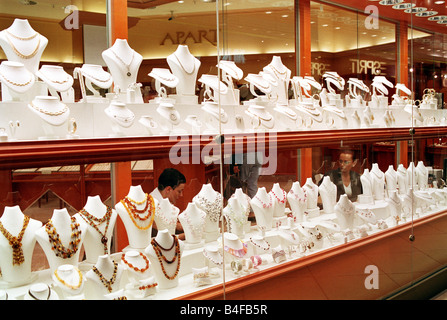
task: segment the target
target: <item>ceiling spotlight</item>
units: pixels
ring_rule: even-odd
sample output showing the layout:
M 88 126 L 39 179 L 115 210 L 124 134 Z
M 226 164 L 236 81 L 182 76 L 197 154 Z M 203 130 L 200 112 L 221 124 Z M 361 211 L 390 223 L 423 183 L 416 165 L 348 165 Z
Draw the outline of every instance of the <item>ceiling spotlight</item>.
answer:
M 402 3 L 405 0 L 381 0 L 379 3 L 379 4 L 384 5 L 394 5 Z
M 447 20 L 447 16 L 445 15 L 440 15 L 442 16 L 437 16 L 429 17 L 428 20 L 430 21 L 434 21 Z
M 392 9 L 402 10 L 411 8 L 416 6 L 416 4 L 412 3 L 403 3 L 399 4 L 393 5 Z
M 439 13 L 435 11 L 425 11 L 423 12 L 419 12 L 415 14 L 416 16 L 421 17 L 428 17 L 433 16 Z
M 418 13 L 422 12 L 427 11 L 427 8 L 421 7 L 415 7 L 413 8 L 404 10 L 404 12 L 409 13 Z

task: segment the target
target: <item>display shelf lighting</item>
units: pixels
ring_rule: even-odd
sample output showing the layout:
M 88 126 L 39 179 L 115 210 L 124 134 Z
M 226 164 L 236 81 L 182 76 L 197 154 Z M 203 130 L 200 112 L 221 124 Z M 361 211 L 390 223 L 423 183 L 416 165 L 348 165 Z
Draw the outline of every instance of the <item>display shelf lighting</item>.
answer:
M 416 6 L 416 4 L 414 3 L 402 3 L 394 5 L 393 6 L 392 8 L 398 10 L 403 10 L 411 8 Z
M 447 20 L 447 15 L 439 15 L 441 16 L 437 16 L 429 17 L 428 20 L 430 21 L 434 21 Z
M 441 5 L 439 4 L 443 4 L 446 2 L 443 0 L 441 1 L 435 1 L 434 4 Z
M 390 6 L 402 3 L 403 2 L 405 1 L 403 0 L 381 0 L 379 3 L 379 4 L 384 5 L 390 5 Z
M 415 14 L 416 16 L 421 17 L 429 17 L 437 15 L 439 13 L 436 11 L 422 11 L 424 12 L 419 12 Z
M 423 7 L 415 7 L 413 8 L 405 9 L 404 12 L 409 13 L 418 13 L 427 11 L 427 8 Z

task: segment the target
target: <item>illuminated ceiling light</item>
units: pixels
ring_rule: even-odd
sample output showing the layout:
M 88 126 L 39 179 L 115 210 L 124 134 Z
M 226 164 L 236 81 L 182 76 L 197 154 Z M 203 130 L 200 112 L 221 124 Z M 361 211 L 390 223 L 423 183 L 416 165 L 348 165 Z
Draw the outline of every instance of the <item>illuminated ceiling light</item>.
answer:
M 335 27 L 336 30 L 340 30 L 342 28 L 340 27 Z
M 288 14 L 285 14 L 280 16 L 283 18 L 287 18 L 288 16 Z
M 402 4 L 397 4 L 392 7 L 393 9 L 402 10 L 411 8 L 416 6 L 416 4 L 414 3 L 400 3 Z
M 185 1 L 182 0 L 178 1 L 178 3 L 183 4 L 184 2 Z
M 268 11 L 264 13 L 268 14 L 271 14 L 273 12 L 270 11 Z
M 379 3 L 379 4 L 384 5 L 394 5 L 402 3 L 405 0 L 381 0 Z
M 328 24 L 323 24 L 322 27 L 328 27 Z
M 440 20 L 436 22 L 439 24 L 447 24 L 447 20 Z
M 415 7 L 413 8 L 404 10 L 404 12 L 409 13 L 418 13 L 422 12 L 427 11 L 427 8 L 423 7 Z
M 423 12 L 419 12 L 415 14 L 416 16 L 421 17 L 428 17 L 433 16 L 439 13 L 436 11 L 425 11 Z
M 433 3 L 438 4 L 443 4 L 446 2 L 444 1 L 436 1 Z
M 440 15 L 442 16 L 437 16 L 429 17 L 428 20 L 433 21 L 447 20 L 447 16 L 445 15 Z

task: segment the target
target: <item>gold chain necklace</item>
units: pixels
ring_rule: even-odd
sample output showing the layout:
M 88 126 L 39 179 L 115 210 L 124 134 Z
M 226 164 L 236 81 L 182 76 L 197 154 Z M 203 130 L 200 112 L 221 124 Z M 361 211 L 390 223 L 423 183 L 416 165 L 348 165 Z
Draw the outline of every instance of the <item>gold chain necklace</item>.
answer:
M 8 34 L 9 35 L 19 40 L 25 41 L 30 40 L 36 37 L 38 34 L 37 32 L 33 33 L 35 34 L 29 37 L 20 37 L 12 33 L 8 30 L 5 30 Z
M 24 215 L 23 225 L 22 228 L 17 237 L 12 236 L 4 227 L 2 223 L 0 221 L 0 231 L 9 242 L 9 243 L 12 247 L 13 253 L 13 265 L 20 265 L 24 262 L 24 258 L 22 246 L 22 239 L 24 235 L 24 233 L 28 225 L 30 220 L 29 216 Z
M 80 288 L 82 284 L 83 278 L 82 274 L 80 270 L 76 268 L 76 270 L 78 273 L 79 280 L 77 284 L 76 285 L 72 285 L 68 283 L 64 280 L 58 275 L 57 268 L 54 272 L 54 274 L 57 280 L 63 284 L 65 286 L 73 290 L 79 289 Z
M 189 75 L 193 74 L 195 70 L 195 62 L 194 64 L 193 62 L 193 66 L 191 71 L 187 71 L 185 67 L 183 65 L 181 61 L 175 52 L 174 51 L 174 56 L 175 56 L 177 61 L 179 62 L 180 66 L 185 73 Z M 194 60 L 192 61 L 194 62 Z
M 141 230 L 145 230 L 149 229 L 152 225 L 154 220 L 155 214 L 155 204 L 154 200 L 152 196 L 146 193 L 146 199 L 141 202 L 137 202 L 134 200 L 126 196 L 121 202 L 124 207 L 129 215 L 133 223 L 137 228 Z M 137 221 L 142 221 L 144 222 L 149 219 L 150 218 L 148 225 L 144 226 L 139 225 Z M 144 209 L 137 209 L 136 205 L 140 205 L 144 203 L 146 202 Z M 142 217 L 138 214 L 147 213 L 146 215 Z
M 132 50 L 132 56 L 130 61 L 129 64 L 126 64 L 124 60 L 116 53 L 114 51 L 111 47 L 110 50 L 113 54 L 123 65 L 127 70 L 127 71 L 126 75 L 129 77 L 133 74 L 130 71 L 130 67 L 134 59 L 135 52 L 136 51 Z
M 108 240 L 107 236 L 106 236 L 110 221 L 111 215 L 112 215 L 112 211 L 111 207 L 107 206 L 107 210 L 106 213 L 103 218 L 97 218 L 89 213 L 84 209 L 83 209 L 79 212 L 81 217 L 92 227 L 102 236 L 101 239 L 101 243 L 103 244 L 104 248 L 104 254 L 108 254 L 108 245 L 107 247 Z M 102 224 L 105 220 L 106 224 L 106 225 L 104 233 L 99 230 L 98 225 Z M 98 222 L 97 226 L 94 222 Z
M 16 55 L 23 59 L 30 59 L 34 57 L 37 53 L 39 49 L 40 45 L 40 41 L 41 41 L 40 37 L 39 37 L 36 48 L 29 54 L 24 54 L 20 52 L 12 42 L 8 35 L 8 34 L 12 34 L 8 32 L 6 38 L 9 44 L 13 50 Z M 18 39 L 21 40 L 25 40 L 25 39 Z M 36 34 L 37 36 L 37 33 Z
M 37 111 L 46 115 L 53 116 L 58 116 L 63 114 L 67 112 L 68 110 L 68 109 L 67 105 L 64 105 L 63 109 L 58 111 L 52 112 L 39 107 L 34 105 L 32 101 L 29 105 L 34 109 Z
M 77 252 L 79 244 L 81 240 L 80 238 L 81 232 L 78 228 L 79 228 L 79 222 L 78 224 L 75 217 L 71 217 L 71 225 L 70 225 L 72 233 L 71 234 L 71 240 L 68 247 L 65 247 L 62 243 L 60 239 L 60 235 L 57 233 L 56 229 L 52 223 L 51 219 L 46 223 L 45 228 L 49 238 L 50 242 L 52 245 L 52 249 L 57 257 L 65 259 L 70 258 Z
M 111 278 L 110 279 L 110 280 L 105 279 L 105 278 L 101 272 L 94 266 L 92 268 L 95 273 L 99 278 L 102 283 L 107 289 L 110 292 L 112 292 L 112 287 L 116 279 L 117 274 L 118 264 L 116 261 L 113 261 L 114 266 L 114 270 Z
M 18 83 L 11 80 L 6 77 L 0 71 L 0 76 L 7 82 L 15 86 L 22 87 L 29 85 L 33 80 L 35 76 L 31 75 L 30 80 L 24 83 Z

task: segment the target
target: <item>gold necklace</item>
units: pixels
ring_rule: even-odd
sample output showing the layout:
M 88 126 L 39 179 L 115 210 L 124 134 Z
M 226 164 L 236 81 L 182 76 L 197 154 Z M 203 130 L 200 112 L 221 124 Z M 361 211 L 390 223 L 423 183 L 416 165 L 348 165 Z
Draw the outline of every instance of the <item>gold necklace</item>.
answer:
M 40 37 L 39 37 L 36 48 L 29 54 L 24 54 L 19 51 L 12 42 L 8 35 L 6 37 L 6 38 L 9 44 L 13 50 L 16 55 L 23 59 L 30 59 L 34 57 L 38 52 L 40 45 L 40 41 L 41 41 Z M 9 31 L 7 34 L 10 34 Z M 20 40 L 22 40 L 21 38 Z
M 31 75 L 30 80 L 24 83 L 18 83 L 11 80 L 6 77 L 0 72 L 0 76 L 7 82 L 15 86 L 22 87 L 29 85 L 33 80 L 34 79 L 33 75 Z
M 34 109 L 37 111 L 46 115 L 53 116 L 58 116 L 63 114 L 67 112 L 68 110 L 68 109 L 67 105 L 64 105 L 63 109 L 59 111 L 52 112 L 36 106 L 35 106 L 32 101 L 29 105 Z
M 30 220 L 29 216 L 24 215 L 23 225 L 22 228 L 17 237 L 12 236 L 4 227 L 2 223 L 0 221 L 0 231 L 9 242 L 9 243 L 12 247 L 13 253 L 13 265 L 21 265 L 24 261 L 24 256 L 22 246 L 22 241 L 24 234 L 25 231 L 28 225 Z
M 130 217 L 133 223 L 137 228 L 141 230 L 145 230 L 149 229 L 152 225 L 154 220 L 155 214 L 155 204 L 154 200 L 152 196 L 146 193 L 146 199 L 141 202 L 137 202 L 134 200 L 126 196 L 123 200 L 120 201 L 126 210 Z M 145 221 L 150 218 L 148 225 L 144 226 L 139 225 L 136 220 Z M 147 202 L 143 210 L 137 209 L 136 205 L 144 204 L 144 202 Z M 146 215 L 142 217 L 138 214 L 147 213 Z
M 185 67 L 183 65 L 181 61 L 178 57 L 176 53 L 174 51 L 174 57 L 175 55 L 176 59 L 179 63 L 181 67 L 186 74 L 190 75 L 194 73 L 195 69 L 195 62 L 194 64 L 193 62 L 193 66 L 191 71 L 187 71 Z M 194 62 L 194 60 L 192 61 Z
M 65 286 L 73 290 L 79 289 L 82 284 L 83 278 L 82 274 L 80 270 L 76 268 L 77 273 L 78 271 L 79 280 L 78 284 L 74 285 L 72 285 L 68 283 L 64 280 L 58 275 L 57 268 L 54 272 L 54 274 L 57 280 L 59 281 Z
M 5 30 L 8 34 L 9 35 L 19 40 L 25 41 L 30 40 L 36 37 L 38 34 L 36 31 L 35 34 L 29 37 L 20 37 L 12 33 L 8 30 Z
M 110 280 L 105 279 L 105 278 L 101 272 L 95 267 L 97 266 L 93 266 L 93 270 L 95 273 L 99 278 L 102 283 L 107 289 L 110 292 L 112 292 L 112 286 L 114 283 L 116 279 L 117 274 L 118 264 L 116 261 L 113 261 L 114 266 L 114 270 L 111 278 L 110 279 Z
M 111 207 L 107 206 L 107 210 L 105 214 L 102 218 L 97 218 L 83 209 L 79 212 L 81 217 L 92 227 L 102 236 L 101 239 L 101 243 L 103 244 L 104 248 L 104 254 L 108 254 L 108 240 L 107 236 L 106 236 L 110 221 L 111 215 L 112 215 L 112 211 Z M 106 224 L 106 225 L 104 233 L 99 230 L 98 225 L 102 224 L 105 220 Z M 98 222 L 97 226 L 94 222 Z
M 126 64 L 122 58 L 118 56 L 118 54 L 114 52 L 114 51 L 111 47 L 110 50 L 117 59 L 126 67 L 127 71 L 126 75 L 129 77 L 133 74 L 130 71 L 130 67 L 134 59 L 135 52 L 136 51 L 132 50 L 132 56 L 130 61 L 129 64 Z

